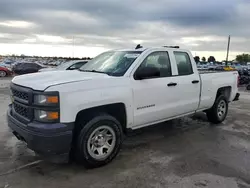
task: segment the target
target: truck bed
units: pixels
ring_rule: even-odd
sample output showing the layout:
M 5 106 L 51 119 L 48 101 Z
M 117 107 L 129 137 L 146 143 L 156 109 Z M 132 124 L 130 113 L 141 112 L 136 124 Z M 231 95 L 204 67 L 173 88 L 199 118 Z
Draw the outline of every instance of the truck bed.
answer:
M 214 73 L 218 73 L 231 72 L 235 72 L 235 70 L 229 71 L 222 70 L 224 71 L 220 70 L 200 70 L 198 69 L 199 74 L 205 74 Z
M 218 88 L 228 87 L 231 91 L 229 98 L 229 101 L 232 101 L 235 96 L 237 91 L 238 91 L 237 87 L 237 83 L 238 77 L 237 79 L 238 72 L 236 71 L 211 71 L 205 70 L 207 71 L 199 71 L 200 75 L 201 83 L 201 97 L 200 108 L 204 108 L 205 109 L 210 107 L 213 105 L 217 92 Z

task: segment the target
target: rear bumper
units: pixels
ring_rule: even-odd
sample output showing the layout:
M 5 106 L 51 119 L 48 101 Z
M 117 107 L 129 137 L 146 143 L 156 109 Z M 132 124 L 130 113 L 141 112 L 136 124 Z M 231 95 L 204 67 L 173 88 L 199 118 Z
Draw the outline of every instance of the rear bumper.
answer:
M 37 123 L 33 122 L 27 125 L 26 125 L 19 121 L 14 118 L 11 114 L 11 108 L 9 108 L 7 115 L 8 125 L 12 132 L 19 140 L 24 141 L 27 145 L 27 147 L 43 157 L 54 162 L 64 162 L 68 161 L 69 153 L 71 149 L 72 135 L 73 133 L 71 129 L 74 126 L 71 124 L 63 124 L 59 123 L 53 124 L 45 124 Z
M 240 96 L 240 94 L 238 92 L 233 100 L 234 101 L 238 101 Z

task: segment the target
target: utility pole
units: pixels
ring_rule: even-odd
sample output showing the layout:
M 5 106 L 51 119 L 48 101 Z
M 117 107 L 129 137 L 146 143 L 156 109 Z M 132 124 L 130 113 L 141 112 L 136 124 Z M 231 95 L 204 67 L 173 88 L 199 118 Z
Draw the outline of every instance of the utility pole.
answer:
M 73 35 L 73 45 L 72 56 L 74 59 L 74 48 L 75 44 L 74 37 Z
M 226 62 L 226 66 L 228 63 L 228 58 L 229 54 L 230 44 L 231 36 L 229 34 L 228 41 L 227 51 Z

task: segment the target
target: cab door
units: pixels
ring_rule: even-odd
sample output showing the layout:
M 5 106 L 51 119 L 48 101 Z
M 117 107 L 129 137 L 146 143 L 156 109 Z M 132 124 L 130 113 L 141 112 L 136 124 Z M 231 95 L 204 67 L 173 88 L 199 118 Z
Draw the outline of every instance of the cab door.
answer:
M 132 83 L 133 96 L 133 100 L 134 106 L 133 105 L 134 117 L 134 128 L 138 128 L 144 126 L 148 124 L 152 124 L 170 117 L 171 117 L 177 112 L 173 111 L 177 98 L 177 91 L 175 83 L 176 78 L 172 77 L 172 68 L 168 52 L 166 51 L 156 51 L 158 52 L 153 52 L 148 55 L 137 69 L 138 70 L 144 67 L 148 67 L 150 66 L 158 68 L 160 72 L 159 76 L 140 80 L 136 79 L 135 76 L 137 71 L 135 71 L 134 76 L 131 81 Z
M 199 73 L 198 72 L 194 61 L 193 60 L 192 62 L 190 57 L 192 57 L 189 53 L 181 51 L 176 50 L 176 51 L 173 50 L 170 54 L 173 62 L 177 69 L 177 73 L 173 78 L 173 82 L 177 84 L 175 89 L 175 93 L 177 99 L 175 102 L 175 106 L 174 110 L 176 111 L 176 116 L 195 112 L 198 108 L 200 99 L 200 92 L 201 86 Z

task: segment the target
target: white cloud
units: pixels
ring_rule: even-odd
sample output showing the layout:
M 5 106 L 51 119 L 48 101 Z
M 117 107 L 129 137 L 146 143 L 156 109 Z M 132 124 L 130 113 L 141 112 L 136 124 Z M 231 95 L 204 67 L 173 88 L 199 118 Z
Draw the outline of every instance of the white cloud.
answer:
M 15 28 L 28 28 L 34 26 L 34 24 L 29 22 L 23 21 L 13 21 L 12 20 L 8 21 L 0 22 L 0 26 L 3 26 Z
M 97 0 L 93 1 L 89 0 L 56 0 L 52 1 L 46 0 L 41 1 L 23 0 L 0 0 L 0 43 L 13 46 L 10 53 L 23 53 L 27 54 L 32 53 L 44 54 L 65 55 L 70 56 L 72 50 L 73 36 L 75 39 L 75 49 L 80 56 L 84 53 L 96 54 L 97 51 L 113 48 L 126 48 L 133 47 L 139 43 L 146 47 L 154 46 L 173 45 L 179 45 L 183 48 L 190 49 L 198 55 L 207 57 L 211 55 L 218 56 L 217 59 L 224 59 L 226 48 L 228 34 L 232 35 L 231 44 L 231 54 L 250 51 L 250 39 L 249 35 L 250 29 L 250 16 L 249 12 L 250 4 L 247 0 L 212 0 L 208 1 L 194 0 L 180 0 L 176 1 L 168 0 L 149 1 L 135 0 L 120 1 L 116 0 Z M 24 48 L 17 48 L 18 45 L 25 45 Z M 85 51 L 80 53 L 83 48 Z M 6 52 L 4 48 L 2 52 Z
M 38 40 L 35 38 L 27 38 L 22 41 L 25 43 L 34 43 Z
M 223 41 L 227 40 L 227 37 L 213 36 L 200 36 L 196 37 L 182 37 L 181 39 L 182 43 L 186 44 L 187 43 L 201 42 L 214 42 Z
M 36 37 L 39 41 L 44 42 L 57 43 L 61 43 L 70 42 L 70 40 L 68 39 L 66 39 L 62 37 L 58 36 L 44 35 L 36 34 Z
M 10 34 L 2 33 L 0 33 L 0 38 L 6 38 L 12 36 Z
M 93 57 L 104 51 L 108 50 L 108 49 L 101 47 L 89 47 L 75 46 L 75 47 L 68 45 L 51 45 L 45 44 L 47 45 L 37 44 L 31 44 L 33 45 L 27 44 L 6 44 L 0 43 L 0 49 L 1 53 L 5 55 L 10 54 L 17 54 L 21 55 L 22 54 L 29 55 L 34 56 L 32 55 L 43 56 L 50 56 L 75 57 Z

